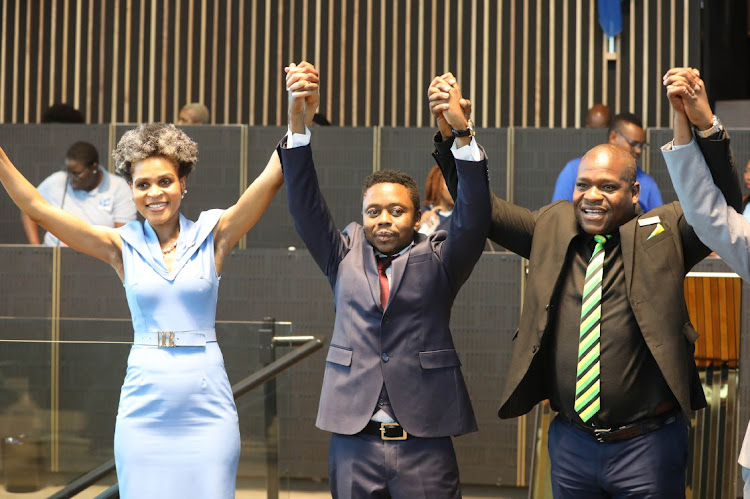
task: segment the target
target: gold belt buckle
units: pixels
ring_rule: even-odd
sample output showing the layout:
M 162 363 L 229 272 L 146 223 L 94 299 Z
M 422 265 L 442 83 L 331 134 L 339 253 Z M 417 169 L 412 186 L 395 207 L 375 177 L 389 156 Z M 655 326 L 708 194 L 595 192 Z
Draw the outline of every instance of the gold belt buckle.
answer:
M 390 423 L 382 422 L 380 428 L 381 435 L 381 439 L 389 441 L 392 440 L 407 440 L 407 432 L 401 427 L 402 435 L 394 437 L 390 437 L 386 436 L 385 431 L 386 433 L 386 427 L 392 427 L 401 426 L 397 423 Z
M 175 332 L 171 331 L 157 331 L 157 347 L 175 347 Z

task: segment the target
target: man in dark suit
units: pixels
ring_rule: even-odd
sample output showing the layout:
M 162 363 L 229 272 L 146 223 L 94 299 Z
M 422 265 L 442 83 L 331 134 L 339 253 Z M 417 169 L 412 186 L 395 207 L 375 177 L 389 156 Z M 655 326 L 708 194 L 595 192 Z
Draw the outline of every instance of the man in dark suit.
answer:
M 453 301 L 481 254 L 489 224 L 490 206 L 486 159 L 474 140 L 460 105 L 459 88 L 454 87 L 444 116 L 461 134 L 456 151 L 457 161 L 458 188 L 451 232 L 438 231 L 428 237 L 417 232 L 420 224 L 419 195 L 415 181 L 405 173 L 388 170 L 376 172 L 366 179 L 363 189 L 363 222 L 349 224 L 342 232 L 336 228 L 318 186 L 306 124 L 318 105 L 318 73 L 308 63 L 287 67 L 287 88 L 289 92 L 289 132 L 278 148 L 285 177 L 289 207 L 299 234 L 333 288 L 336 314 L 333 334 L 327 358 L 316 426 L 332 433 L 329 451 L 329 473 L 332 496 L 344 498 L 361 497 L 444 498 L 460 497 L 458 470 L 451 436 L 477 431 L 476 422 L 449 328 L 450 313 Z
M 517 417 L 530 411 L 538 402 L 549 398 L 552 409 L 559 412 L 548 430 L 552 485 L 555 498 L 624 497 L 684 497 L 687 460 L 688 426 L 684 413 L 707 405 L 692 355 L 697 334 L 689 320 L 683 292 L 684 275 L 710 252 L 687 223 L 677 201 L 643 214 L 638 206 L 639 186 L 635 179 L 635 162 L 631 154 L 607 143 L 587 152 L 579 166 L 573 203 L 561 200 L 533 212 L 492 196 L 493 211 L 489 238 L 529 260 L 524 302 L 519 329 L 513 339 L 513 355 L 498 413 L 501 418 Z M 698 143 L 711 168 L 716 183 L 731 205 L 738 208 L 741 201 L 739 181 L 728 153 L 729 138 L 720 125 L 698 132 Z M 448 152 L 451 138 L 441 114 L 446 107 L 452 79 L 446 76 L 429 87 L 431 106 L 440 126 L 434 153 L 454 196 L 456 192 L 454 160 Z M 710 115 L 693 122 L 712 123 Z

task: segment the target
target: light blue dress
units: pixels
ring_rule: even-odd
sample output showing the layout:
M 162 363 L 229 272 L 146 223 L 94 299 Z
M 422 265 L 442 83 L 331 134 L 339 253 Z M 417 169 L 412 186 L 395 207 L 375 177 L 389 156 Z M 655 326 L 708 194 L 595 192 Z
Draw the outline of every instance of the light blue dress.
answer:
M 135 344 L 129 354 L 127 372 L 121 392 L 115 431 L 114 445 L 120 496 L 125 499 L 160 498 L 233 498 L 240 447 L 238 418 L 221 352 L 216 342 L 208 342 L 205 347 L 181 347 L 163 348 Z M 219 279 L 216 273 L 212 232 L 223 210 L 210 210 L 201 214 L 197 222 L 193 223 L 180 215 L 180 231 L 173 270 L 167 271 L 156 234 L 148 223 L 132 222 L 120 228 L 124 270 L 124 283 L 135 332 L 184 331 L 214 328 Z

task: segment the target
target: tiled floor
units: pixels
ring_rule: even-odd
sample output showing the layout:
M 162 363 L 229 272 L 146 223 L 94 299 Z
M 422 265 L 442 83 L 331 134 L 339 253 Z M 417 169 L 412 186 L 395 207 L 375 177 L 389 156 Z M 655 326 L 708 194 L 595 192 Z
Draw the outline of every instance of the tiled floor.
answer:
M 299 480 L 283 481 L 279 495 L 279 499 L 322 499 L 330 497 L 326 483 Z M 463 486 L 463 499 L 493 498 L 498 499 L 527 499 L 528 489 L 522 488 L 472 486 Z M 0 498 L 17 499 L 40 499 L 47 498 L 60 489 L 58 487 L 46 487 L 36 492 L 22 493 L 12 493 L 6 492 L 4 486 L 0 486 Z M 253 488 L 252 484 L 246 484 L 240 483 L 236 495 L 236 499 L 267 499 L 266 489 L 259 488 Z M 79 499 L 93 499 L 108 487 L 100 485 L 95 485 L 75 497 Z

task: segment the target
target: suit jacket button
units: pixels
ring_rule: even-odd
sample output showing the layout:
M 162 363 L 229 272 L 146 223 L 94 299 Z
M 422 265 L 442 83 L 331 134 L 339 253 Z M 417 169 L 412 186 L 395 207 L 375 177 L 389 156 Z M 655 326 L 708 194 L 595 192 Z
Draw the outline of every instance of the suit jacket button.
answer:
M 532 353 L 536 353 L 538 350 L 538 345 L 534 344 L 536 345 L 533 345 L 532 349 Z
M 383 353 L 381 356 L 381 357 L 384 362 L 388 362 L 389 360 L 389 355 L 387 353 Z

